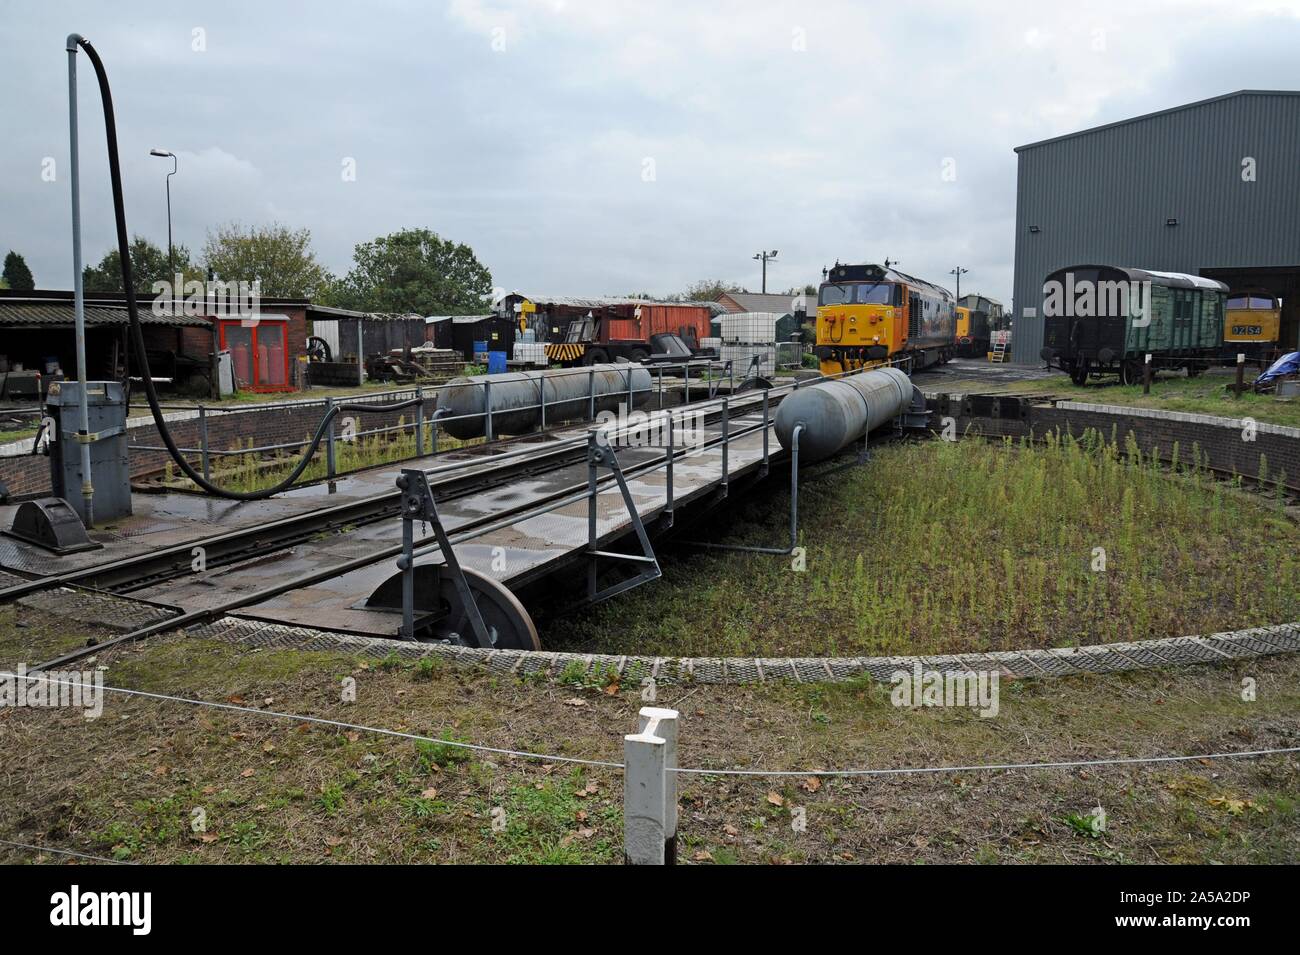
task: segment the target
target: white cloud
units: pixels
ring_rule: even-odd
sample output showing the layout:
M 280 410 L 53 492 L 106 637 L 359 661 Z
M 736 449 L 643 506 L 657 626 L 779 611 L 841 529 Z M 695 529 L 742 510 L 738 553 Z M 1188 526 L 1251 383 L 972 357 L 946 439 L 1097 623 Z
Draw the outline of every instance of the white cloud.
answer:
M 0 43 L 0 63 L 11 92 L 0 104 L 7 141 L 0 153 L 0 248 L 24 251 L 43 285 L 68 285 L 67 186 L 39 181 L 40 157 L 66 158 L 65 36 L 71 23 L 92 38 L 107 62 L 117 102 L 130 230 L 164 241 L 163 163 L 146 155 L 153 145 L 176 150 L 181 161 L 172 191 L 177 240 L 197 250 L 209 225 L 278 220 L 311 229 L 320 255 L 335 270 L 345 270 L 354 243 L 417 224 L 473 245 L 501 284 L 567 292 L 674 291 L 705 275 L 758 283 L 754 249 L 781 248 L 769 285 L 782 288 L 816 280 L 833 260 L 896 257 L 907 270 L 940 281 L 958 263 L 972 270 L 962 284 L 1006 298 L 1010 289 L 1016 145 L 1243 87 L 1294 86 L 1293 52 L 1300 37 L 1300 2 L 1107 0 L 1082 7 L 1023 2 L 882 4 L 612 0 L 452 0 L 439 10 L 405 0 L 281 7 L 246 0 L 193 15 L 162 2 L 141 3 L 129 26 L 99 3 L 11 10 Z M 87 65 L 81 91 L 87 250 L 96 257 L 113 240 L 97 100 Z M 341 158 L 356 159 L 356 182 L 340 180 Z M 207 51 L 192 51 L 191 30 L 206 29 Z M 642 181 L 644 158 L 655 159 L 656 181 Z M 955 160 L 956 180 L 940 176 L 947 158 Z

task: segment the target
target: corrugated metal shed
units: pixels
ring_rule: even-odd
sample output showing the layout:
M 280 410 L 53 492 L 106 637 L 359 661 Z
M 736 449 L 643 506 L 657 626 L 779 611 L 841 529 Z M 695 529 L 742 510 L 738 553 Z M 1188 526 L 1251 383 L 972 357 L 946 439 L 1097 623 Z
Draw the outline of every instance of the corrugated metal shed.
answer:
M 75 326 L 74 306 L 70 303 L 0 301 L 0 327 L 15 329 L 69 329 Z M 83 307 L 87 327 L 124 326 L 129 323 L 127 308 L 88 304 Z M 211 322 L 203 316 L 156 316 L 149 310 L 137 311 L 143 325 L 207 327 Z
M 798 302 L 802 300 L 807 313 L 816 313 L 817 292 L 795 295 L 760 293 L 738 293 L 723 293 L 718 302 L 730 313 L 773 313 L 779 315 L 794 314 Z
M 1210 269 L 1300 267 L 1300 231 L 1296 218 L 1300 199 L 1300 91 L 1246 90 L 1019 147 L 1015 254 L 1013 360 L 1037 364 L 1042 343 L 1041 288 L 1043 279 L 1054 270 L 1077 262 L 1096 262 L 1194 274 Z M 1242 176 L 1253 160 L 1254 181 Z

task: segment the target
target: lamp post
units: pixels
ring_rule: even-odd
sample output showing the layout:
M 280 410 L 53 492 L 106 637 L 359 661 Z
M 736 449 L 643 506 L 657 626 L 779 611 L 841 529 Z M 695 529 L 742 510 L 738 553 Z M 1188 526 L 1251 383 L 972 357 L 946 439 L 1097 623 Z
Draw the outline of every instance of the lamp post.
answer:
M 762 262 L 762 293 L 766 294 L 766 266 L 768 261 L 776 258 L 779 253 L 775 250 L 769 252 L 761 251 L 752 256 L 753 259 Z
M 170 178 L 177 172 L 178 164 L 177 158 L 173 152 L 155 148 L 150 151 L 150 155 L 162 158 L 172 158 L 173 169 L 166 176 L 167 217 L 168 221 L 168 253 L 169 271 L 168 282 L 172 288 L 171 314 L 173 319 L 177 318 L 179 290 L 177 287 L 174 257 L 170 195 Z
M 966 274 L 969 270 L 959 266 L 948 272 L 956 277 L 956 299 L 960 301 L 960 283 L 962 274 Z
M 174 280 L 175 274 L 173 237 L 172 234 L 172 221 L 170 197 L 170 178 L 177 173 L 178 165 L 177 157 L 172 152 L 154 148 L 150 151 L 150 155 L 157 157 L 172 159 L 173 169 L 166 175 L 166 186 L 168 229 L 168 253 L 170 278 Z

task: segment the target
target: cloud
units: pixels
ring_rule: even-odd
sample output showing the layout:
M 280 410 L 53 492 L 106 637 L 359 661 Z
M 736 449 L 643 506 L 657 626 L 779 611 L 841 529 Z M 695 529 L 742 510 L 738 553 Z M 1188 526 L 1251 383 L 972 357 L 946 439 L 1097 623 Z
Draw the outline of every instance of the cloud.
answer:
M 307 227 L 325 264 L 346 271 L 354 244 L 403 227 L 425 226 L 473 246 L 500 284 L 576 294 L 678 290 L 706 275 L 758 285 L 755 249 L 779 248 L 768 285 L 779 289 L 817 281 L 822 267 L 838 260 L 897 258 L 906 270 L 939 282 L 958 264 L 970 269 L 962 286 L 1009 298 L 1013 244 L 1015 145 L 1244 87 L 1291 86 L 1300 4 L 1107 0 L 1081 8 L 1024 2 L 895 4 L 740 2 L 452 0 L 440 7 L 396 0 L 275 5 L 244 0 L 194 14 L 160 2 L 138 4 L 129 25 L 103 4 L 36 5 L 9 10 L 0 49 L 9 91 L 0 106 L 7 142 L 0 154 L 0 247 L 22 250 L 43 286 L 70 284 L 64 36 L 72 26 L 92 38 L 108 65 L 116 99 L 130 230 L 166 241 L 165 161 L 147 156 L 154 146 L 175 150 L 181 169 L 171 182 L 176 240 L 198 250 L 208 228 L 229 220 Z M 81 97 L 87 257 L 96 258 L 114 241 L 98 100 L 83 56 Z M 39 177 L 43 156 L 56 157 L 61 175 L 54 184 Z M 340 175 L 348 159 L 355 161 L 355 182 Z

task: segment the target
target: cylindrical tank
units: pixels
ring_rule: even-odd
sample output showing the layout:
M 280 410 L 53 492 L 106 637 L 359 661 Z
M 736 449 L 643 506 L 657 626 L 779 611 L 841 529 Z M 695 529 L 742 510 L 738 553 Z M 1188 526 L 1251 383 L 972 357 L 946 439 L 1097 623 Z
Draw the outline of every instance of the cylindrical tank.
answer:
M 459 419 L 440 422 L 439 427 L 456 438 L 464 439 L 483 436 L 486 430 L 485 397 L 489 390 L 485 383 L 490 382 L 493 435 L 518 435 L 535 431 L 541 423 L 540 405 L 544 386 L 547 422 L 588 419 L 591 391 L 594 385 L 596 414 L 627 404 L 630 390 L 633 406 L 644 404 L 652 392 L 651 374 L 642 364 L 595 364 L 590 367 L 472 376 L 453 379 L 439 393 L 437 405 L 441 415 Z
M 801 388 L 784 398 L 778 407 L 775 423 L 777 437 L 783 447 L 790 450 L 794 428 L 800 424 L 799 453 L 801 462 L 813 462 L 829 457 L 864 435 L 908 410 L 913 398 L 914 387 L 907 375 L 895 368 L 882 368 Z

